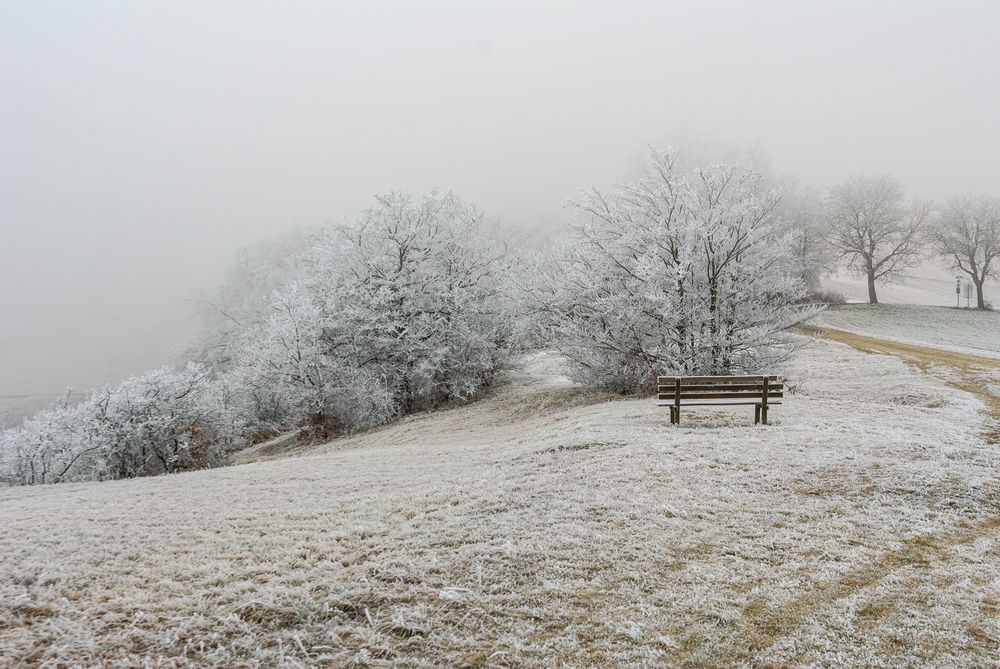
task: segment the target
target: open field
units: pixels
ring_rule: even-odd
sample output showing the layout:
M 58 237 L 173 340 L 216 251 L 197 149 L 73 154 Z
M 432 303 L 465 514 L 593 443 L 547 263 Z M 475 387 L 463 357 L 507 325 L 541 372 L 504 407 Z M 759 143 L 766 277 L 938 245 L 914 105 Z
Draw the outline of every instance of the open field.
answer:
M 560 375 L 559 360 L 543 353 L 531 357 L 492 398 L 463 408 L 417 416 L 380 430 L 329 443 L 305 455 L 169 477 L 0 491 L 0 665 L 165 666 L 714 666 L 723 665 L 998 666 L 1000 603 L 1000 447 L 983 443 L 983 401 L 890 356 L 866 354 L 829 341 L 816 341 L 787 372 L 799 392 L 773 413 L 774 426 L 753 428 L 750 408 L 693 411 L 673 430 L 650 400 L 607 400 L 576 388 Z M 260 451 L 243 454 L 248 459 L 276 456 Z
M 956 306 L 955 281 L 957 274 L 963 278 L 963 286 L 968 277 L 962 273 L 949 270 L 938 262 L 926 261 L 903 276 L 899 277 L 891 283 L 880 284 L 877 289 L 880 303 L 887 304 L 932 305 L 937 306 L 952 307 Z M 824 289 L 841 293 L 850 302 L 868 303 L 867 284 L 865 278 L 853 275 L 844 269 L 823 281 Z M 992 300 L 997 303 L 996 297 L 1000 297 L 1000 281 L 988 279 L 985 288 L 987 300 Z M 966 300 L 963 292 L 960 305 L 966 306 Z M 971 305 L 975 306 L 975 298 L 973 294 Z
M 1000 358 L 1000 312 L 946 307 L 878 304 L 832 306 L 809 321 L 816 326 L 828 327 L 887 340 L 929 346 L 981 356 Z

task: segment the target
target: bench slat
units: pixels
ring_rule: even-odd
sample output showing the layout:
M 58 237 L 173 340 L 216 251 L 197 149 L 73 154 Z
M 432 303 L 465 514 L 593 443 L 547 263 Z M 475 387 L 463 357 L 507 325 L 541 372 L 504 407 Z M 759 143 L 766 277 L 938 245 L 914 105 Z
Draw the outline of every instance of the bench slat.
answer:
M 693 387 L 682 387 L 682 394 L 694 394 L 699 392 L 720 391 L 755 391 L 759 393 L 763 391 L 763 383 L 757 384 L 726 384 L 710 385 L 706 384 Z M 673 392 L 676 388 L 671 384 L 658 385 L 658 392 Z M 768 391 L 782 391 L 785 384 L 773 383 L 768 385 Z
M 689 398 L 693 400 L 718 399 L 752 399 L 763 400 L 763 393 L 751 393 L 747 392 L 733 393 L 694 393 L 690 394 L 681 392 L 681 403 Z M 675 399 L 674 393 L 658 393 L 658 400 L 671 400 Z M 783 392 L 769 392 L 767 395 L 768 399 L 775 398 L 783 398 Z
M 704 403 L 694 402 L 689 403 L 682 400 L 682 406 L 715 406 L 719 407 L 732 406 L 744 406 L 759 405 L 761 402 L 739 401 L 729 402 L 725 403 L 721 402 L 708 402 Z M 673 402 L 669 403 L 661 403 L 657 406 L 668 407 L 673 406 Z M 781 405 L 781 401 L 770 402 L 769 400 L 768 406 Z
M 707 376 L 698 376 L 676 377 L 658 376 L 657 381 L 658 385 L 673 384 L 677 378 L 680 378 L 682 386 L 687 385 L 696 385 L 708 383 L 745 382 L 761 382 L 764 375 L 756 375 L 715 377 Z M 779 375 L 768 375 L 769 381 L 777 381 Z

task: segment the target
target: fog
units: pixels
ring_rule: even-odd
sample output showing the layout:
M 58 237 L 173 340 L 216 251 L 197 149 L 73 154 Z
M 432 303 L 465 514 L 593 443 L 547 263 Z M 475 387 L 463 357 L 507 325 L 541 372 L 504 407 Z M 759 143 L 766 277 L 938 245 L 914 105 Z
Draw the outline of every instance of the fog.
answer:
M 125 374 L 170 360 L 190 342 L 197 327 L 192 297 L 217 285 L 237 248 L 296 226 L 352 219 L 376 191 L 451 189 L 508 225 L 529 230 L 555 226 L 569 217 L 563 203 L 585 186 L 609 184 L 628 171 L 647 144 L 700 136 L 764 148 L 775 170 L 824 189 L 855 173 L 892 173 L 916 196 L 938 200 L 961 193 L 999 193 L 1000 51 L 994 45 L 1000 5 L 990 2 L 547 3 L 391 2 L 5 2 L 0 15 L 0 393 L 50 393 L 116 381 Z

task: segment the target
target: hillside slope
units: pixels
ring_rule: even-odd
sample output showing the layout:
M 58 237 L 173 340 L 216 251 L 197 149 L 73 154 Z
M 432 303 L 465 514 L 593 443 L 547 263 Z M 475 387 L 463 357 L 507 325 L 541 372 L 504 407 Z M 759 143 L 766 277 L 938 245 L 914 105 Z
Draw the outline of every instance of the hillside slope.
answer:
M 850 304 L 830 307 L 809 320 L 811 324 L 893 341 L 927 346 L 974 355 L 1000 359 L 1000 312 L 939 306 Z
M 981 443 L 981 402 L 890 357 L 870 355 L 818 340 L 787 371 L 799 392 L 773 413 L 774 425 L 754 428 L 751 408 L 690 411 L 677 428 L 648 399 L 606 401 L 571 385 L 553 356 L 535 353 L 491 398 L 462 408 L 414 417 L 380 430 L 332 442 L 296 457 L 153 479 L 0 490 L 0 665 L 203 666 L 549 666 L 789 664 L 888 666 L 985 666 L 996 658 L 998 640 L 1000 448 Z M 247 460 L 269 457 L 259 450 L 243 454 Z
M 953 271 L 938 263 L 931 261 L 926 261 L 906 274 L 898 277 L 890 283 L 880 283 L 877 290 L 879 301 L 884 304 L 930 305 L 948 307 L 956 307 L 956 277 L 962 278 L 963 292 L 960 298 L 961 307 L 968 304 L 964 294 L 964 287 L 968 281 L 968 276 L 960 272 Z M 840 293 L 850 302 L 868 303 L 867 280 L 842 269 L 832 276 L 826 278 L 823 282 L 824 289 Z M 995 303 L 1000 295 L 1000 281 L 989 279 L 985 285 L 986 299 Z M 975 306 L 975 295 L 971 296 L 971 305 Z

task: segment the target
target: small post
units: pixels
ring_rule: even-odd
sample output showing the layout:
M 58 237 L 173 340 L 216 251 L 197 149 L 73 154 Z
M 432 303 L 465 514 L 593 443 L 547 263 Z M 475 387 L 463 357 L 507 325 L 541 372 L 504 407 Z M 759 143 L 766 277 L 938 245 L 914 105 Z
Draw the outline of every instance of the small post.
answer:
M 674 412 L 675 414 L 676 424 L 679 424 L 680 412 L 681 386 L 681 381 L 680 377 L 675 377 Z
M 769 387 L 769 377 L 766 375 L 763 376 L 763 385 L 762 400 L 760 408 L 761 419 L 763 424 L 767 424 L 768 397 Z

